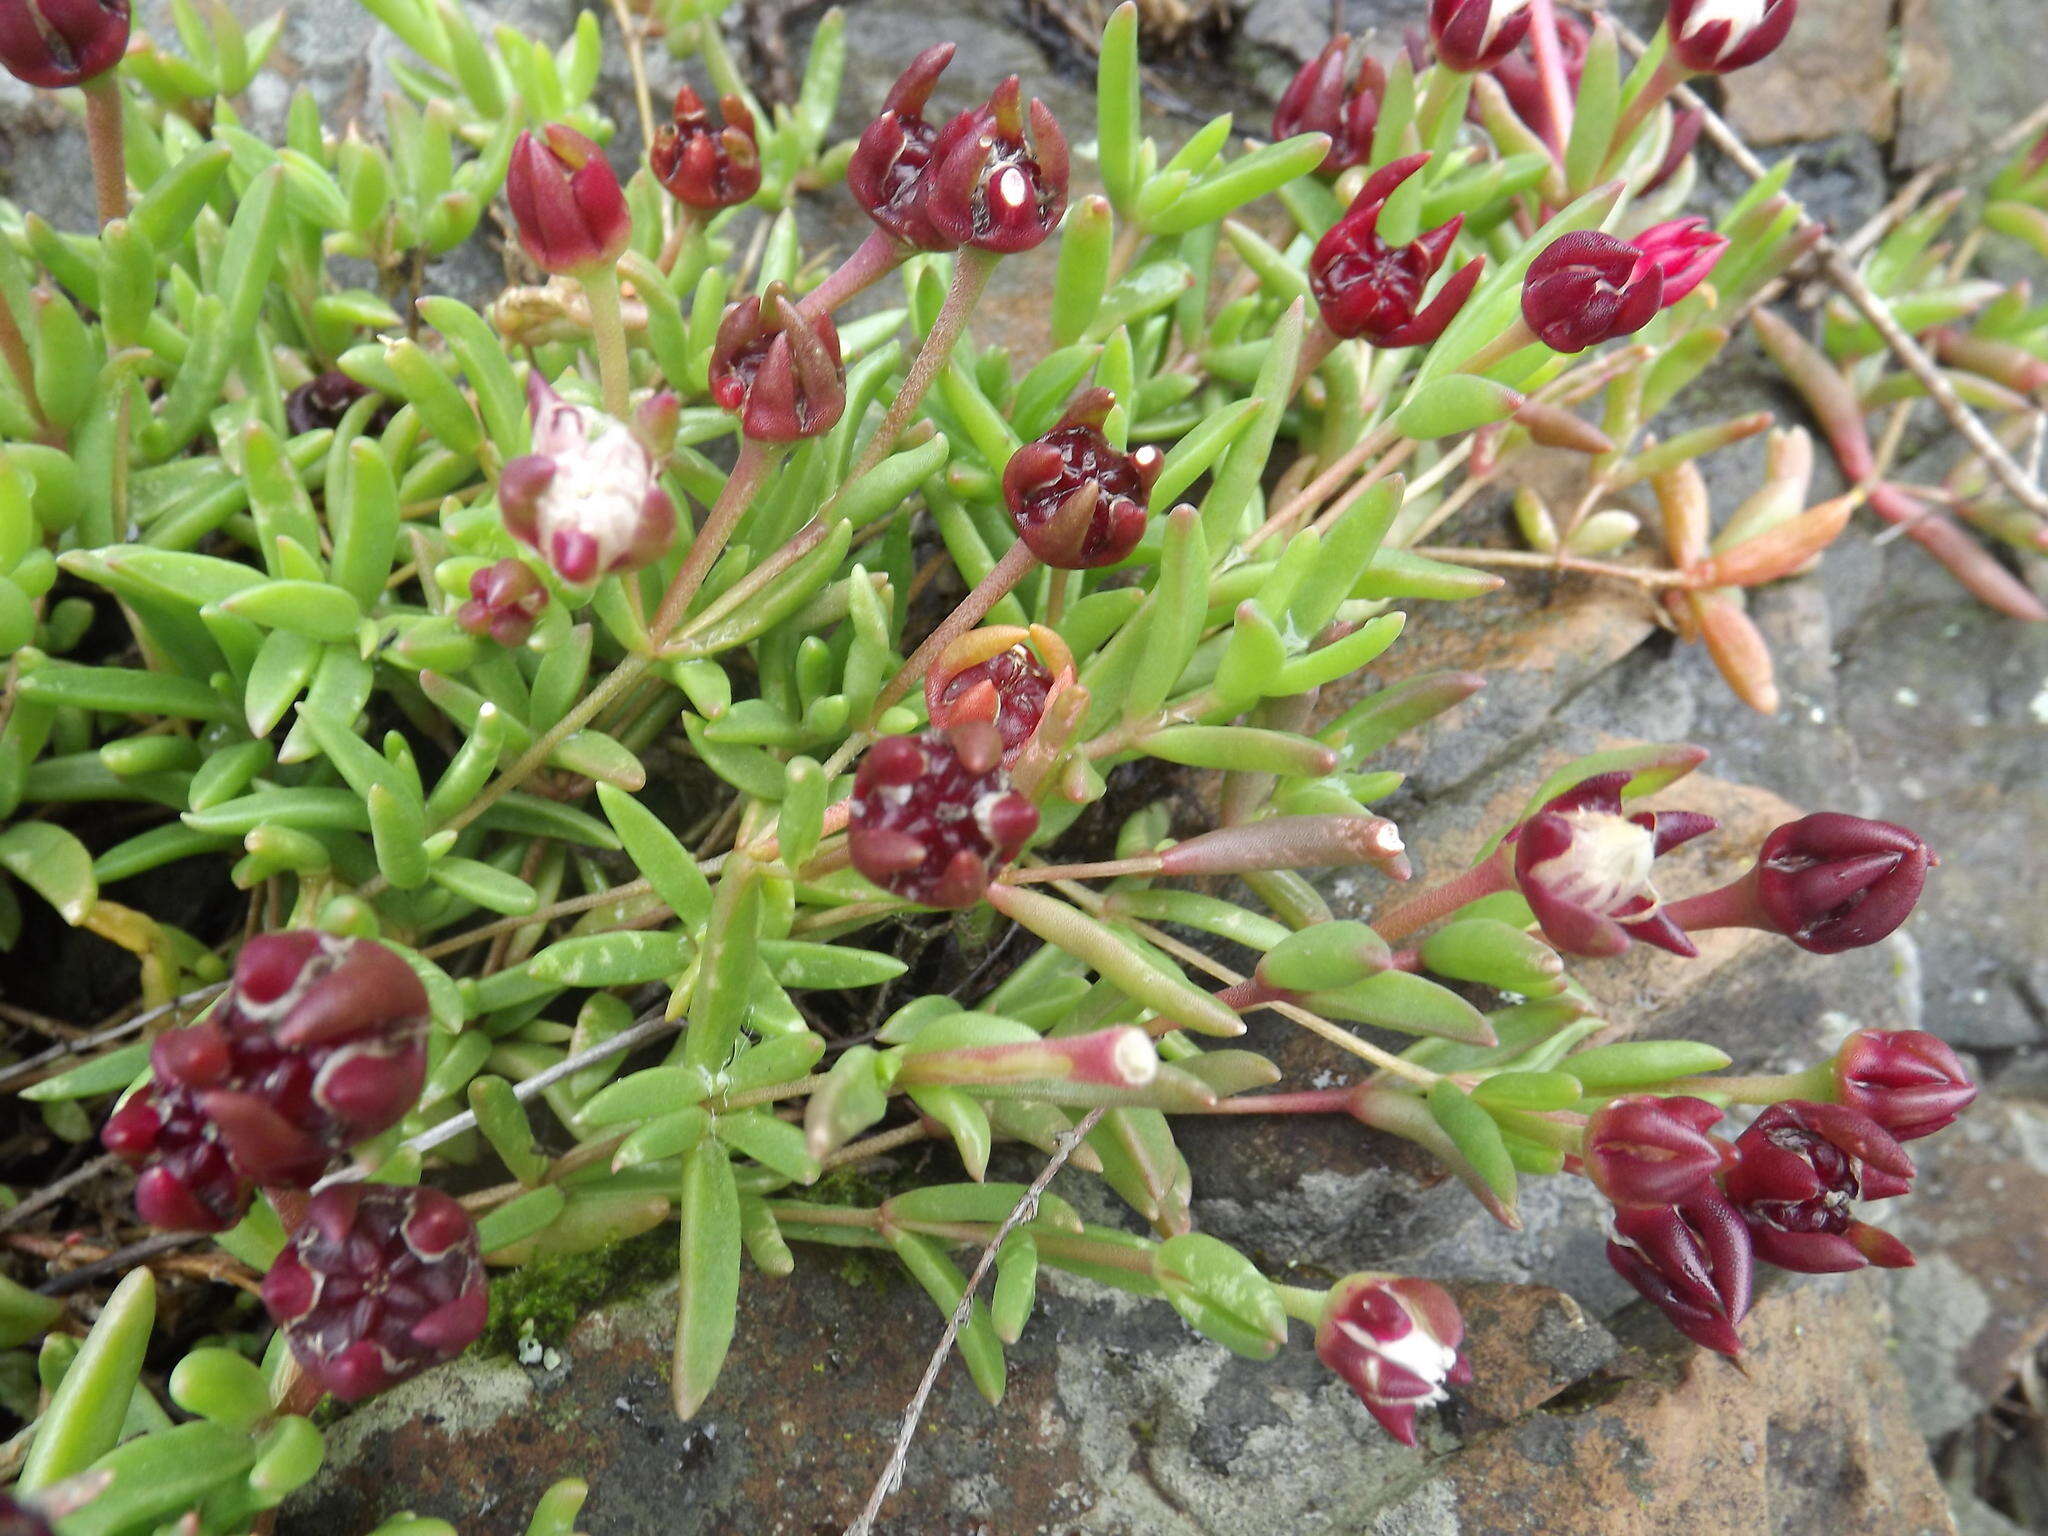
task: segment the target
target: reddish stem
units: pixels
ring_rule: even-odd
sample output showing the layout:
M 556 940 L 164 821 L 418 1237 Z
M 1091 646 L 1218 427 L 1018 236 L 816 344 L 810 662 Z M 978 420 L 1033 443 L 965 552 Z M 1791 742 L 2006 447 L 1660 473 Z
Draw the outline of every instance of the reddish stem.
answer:
M 1513 881 L 1506 848 L 1502 848 L 1482 863 L 1437 886 L 1425 890 L 1372 919 L 1371 926 L 1391 944 L 1481 898 L 1511 888 Z
M 814 318 L 834 310 L 899 266 L 911 253 L 910 249 L 877 228 L 822 282 L 799 301 L 798 308 L 808 318 Z
M 1739 879 L 1719 889 L 1688 897 L 1666 905 L 1664 914 L 1688 932 L 1719 928 L 1738 927 L 1777 931 L 1758 898 L 1758 871 L 1754 867 Z
M 923 678 L 936 658 L 958 637 L 978 625 L 988 612 L 1040 563 L 1037 558 L 1020 538 L 920 645 L 879 694 L 871 712 L 871 719 L 883 713 Z

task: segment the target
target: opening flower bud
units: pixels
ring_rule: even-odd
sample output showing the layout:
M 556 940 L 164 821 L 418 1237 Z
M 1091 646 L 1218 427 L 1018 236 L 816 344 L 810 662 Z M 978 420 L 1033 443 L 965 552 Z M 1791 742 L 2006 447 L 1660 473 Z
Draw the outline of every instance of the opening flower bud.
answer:
M 118 65 L 127 50 L 131 26 L 129 0 L 7 0 L 0 4 L 0 65 L 26 84 L 45 89 L 75 87 L 92 80 Z
M 1429 160 L 1423 153 L 1392 162 L 1369 178 L 1344 216 L 1320 239 L 1310 258 L 1310 281 L 1324 324 L 1338 337 L 1364 339 L 1377 348 L 1421 346 L 1437 340 L 1464 305 L 1483 272 L 1484 258 L 1476 258 L 1453 275 L 1425 308 L 1424 291 L 1445 262 L 1463 224 L 1459 216 L 1401 246 L 1388 245 L 1376 231 L 1387 198 Z
M 528 376 L 529 411 L 532 419 L 531 452 L 508 462 L 500 475 L 499 502 L 508 531 L 541 554 L 564 581 L 582 586 L 608 574 L 640 568 L 665 554 L 675 534 L 675 507 L 658 480 L 654 459 L 629 425 L 595 409 L 567 402 L 535 371 Z
M 1673 57 L 1692 72 L 1724 74 L 1755 64 L 1781 46 L 1795 20 L 1798 0 L 1670 0 L 1667 19 Z
M 955 51 L 953 43 L 940 43 L 918 55 L 890 89 L 881 112 L 864 131 L 846 169 L 847 185 L 856 200 L 885 234 L 918 249 L 938 251 L 956 249 L 960 243 L 939 232 L 925 210 L 938 130 L 922 115 L 931 93 Z
M 1726 1177 L 1727 1194 L 1748 1223 L 1756 1257 L 1782 1268 L 1805 1273 L 1845 1272 L 1873 1265 L 1904 1268 L 1914 1263 L 1909 1249 L 1888 1234 L 1855 1219 L 1853 1205 L 1858 1200 L 1888 1198 L 1908 1192 L 1915 1172 L 1912 1160 L 1875 1120 L 1846 1106 L 1791 1100 L 1768 1106 L 1736 1141 L 1736 1162 Z
M 809 315 L 790 302 L 786 289 L 776 282 L 763 295 L 745 297 L 728 308 L 715 338 L 709 376 L 712 398 L 720 407 L 739 417 L 744 434 L 758 442 L 790 442 L 820 436 L 836 425 L 845 407 L 845 378 L 838 334 L 829 314 Z
M 1038 811 L 1011 783 L 1001 764 L 1002 739 L 993 725 L 975 721 L 947 731 L 930 731 L 917 736 L 883 738 L 868 749 L 856 774 L 850 808 L 849 850 L 854 866 L 871 881 L 891 893 L 928 906 L 960 909 L 978 902 L 996 872 L 1013 860 L 1038 827 Z
M 1035 98 L 1030 102 L 1028 136 L 1019 80 L 1013 75 L 998 86 L 985 107 L 958 115 L 933 143 L 926 212 L 933 229 L 953 244 L 1009 255 L 1036 247 L 1057 227 L 1066 204 L 1070 160 L 1066 141 L 1050 110 Z
M 368 1397 L 462 1352 L 482 1331 L 488 1316 L 487 1284 L 475 1225 L 460 1203 L 431 1188 L 349 1183 L 323 1190 L 309 1201 L 304 1221 L 262 1281 L 261 1297 L 303 1371 L 322 1388 L 345 1402 Z
M 713 211 L 745 202 L 761 189 L 762 169 L 753 116 L 740 97 L 728 93 L 719 100 L 724 126 L 714 129 L 702 99 L 687 84 L 677 90 L 670 123 L 658 128 L 648 152 L 649 168 L 664 188 L 685 205 L 703 211 Z
M 335 428 L 354 402 L 373 392 L 347 374 L 334 369 L 317 375 L 289 392 L 285 399 L 286 428 L 295 436 L 317 430 Z M 393 410 L 388 404 L 370 417 L 364 430 L 379 433 L 388 422 Z
M 929 718 L 941 730 L 972 721 L 994 724 L 1002 740 L 1004 766 L 1011 765 L 1040 723 L 1053 693 L 1074 681 L 1073 656 L 1056 632 L 1041 625 L 1026 629 L 1000 625 L 968 632 L 946 648 L 925 676 L 924 687 Z
M 1519 46 L 1530 30 L 1530 0 L 1432 0 L 1429 15 L 1430 36 L 1441 64 L 1462 75 L 1492 70 Z
M 1515 881 L 1532 908 L 1546 937 L 1564 952 L 1595 959 L 1621 953 L 1632 939 L 1651 943 L 1684 957 L 1697 954 L 1696 946 L 1663 909 L 1651 880 L 1654 859 L 1717 826 L 1715 819 L 1695 812 L 1622 813 L 1621 791 L 1631 776 L 1625 771 L 1593 776 L 1552 800 L 1513 831 Z
M 1979 1090 L 1955 1051 L 1938 1037 L 1923 1031 L 1865 1030 L 1856 1031 L 1844 1042 L 1833 1063 L 1834 1095 L 1839 1102 L 1869 1117 L 1899 1141 L 1915 1140 L 1947 1127 L 1973 1102 Z
M 587 137 L 561 124 L 549 124 L 538 133 L 523 132 L 515 143 L 504 183 L 522 246 L 535 264 L 548 273 L 563 274 L 617 261 L 631 238 L 631 214 L 617 179 L 598 146 Z
M 1668 309 L 1692 293 L 1712 271 L 1729 245 L 1728 239 L 1715 232 L 1703 217 L 1687 217 L 1654 225 L 1635 236 L 1634 244 L 1646 260 L 1655 265 L 1663 277 L 1662 306 Z
M 1100 429 L 1115 401 L 1110 390 L 1094 387 L 1077 398 L 1054 429 L 1014 451 L 1004 469 L 1003 493 L 1019 536 L 1044 564 L 1061 569 L 1087 569 L 1113 564 L 1128 556 L 1145 531 L 1149 490 L 1164 460 L 1156 449 L 1147 447 L 1128 454 L 1113 447 Z
M 1451 1298 L 1440 1287 L 1420 1279 L 1358 1275 L 1339 1282 L 1331 1291 L 1315 1336 L 1318 1357 L 1344 1380 L 1384 1429 L 1403 1445 L 1415 1446 L 1418 1411 L 1447 1399 L 1446 1385 L 1470 1381 L 1470 1365 L 1457 1354 L 1464 1334 L 1463 1320 Z
M 1369 55 L 1361 59 L 1355 81 L 1347 83 L 1347 61 L 1352 41 L 1348 35 L 1339 34 L 1310 62 L 1302 66 L 1279 99 L 1272 122 L 1275 142 L 1310 132 L 1323 132 L 1332 142 L 1318 170 L 1328 177 L 1370 160 L 1373 139 L 1387 83 L 1385 68 Z

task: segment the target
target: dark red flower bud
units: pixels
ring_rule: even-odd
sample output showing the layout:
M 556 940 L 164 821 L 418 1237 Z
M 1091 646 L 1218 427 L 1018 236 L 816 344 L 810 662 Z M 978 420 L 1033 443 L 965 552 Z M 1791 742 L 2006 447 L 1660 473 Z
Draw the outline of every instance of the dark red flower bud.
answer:
M 247 1211 L 253 1192 L 252 1182 L 235 1167 L 211 1121 L 199 1110 L 195 1092 L 159 1082 L 134 1093 L 114 1111 L 101 1130 L 102 1145 L 140 1171 L 135 1192 L 136 1213 L 146 1224 L 167 1231 L 223 1231 L 235 1225 Z
M 744 434 L 757 441 L 788 442 L 819 436 L 837 424 L 845 406 L 845 378 L 837 329 L 828 314 L 808 315 L 791 302 L 781 283 L 772 283 L 765 295 L 744 298 L 727 308 L 714 342 L 709 378 L 712 398 L 722 408 L 739 417 Z
M 131 24 L 129 0 L 0 0 L 0 65 L 28 85 L 48 89 L 80 86 L 118 65 L 127 50 Z
M 881 113 L 866 127 L 847 166 L 847 186 L 859 204 L 885 233 L 910 246 L 935 251 L 956 249 L 959 243 L 941 234 L 926 215 L 925 206 L 938 129 L 922 115 L 934 87 L 956 51 L 952 43 L 940 43 L 918 55 L 890 89 Z
M 1272 120 L 1275 141 L 1318 131 L 1330 137 L 1331 146 L 1318 170 L 1332 177 L 1351 167 L 1368 163 L 1387 81 L 1386 72 L 1374 57 L 1362 57 L 1355 81 L 1347 83 L 1347 59 L 1352 40 L 1347 35 L 1338 34 L 1316 58 L 1303 66 L 1280 97 Z
M 1713 269 L 1730 242 L 1714 231 L 1704 218 L 1690 217 L 1653 225 L 1635 238 L 1635 245 L 1663 275 L 1662 307 L 1670 308 L 1692 293 Z
M 1643 1296 L 1657 1306 L 1683 1335 L 1704 1347 L 1733 1356 L 1741 1351 L 1737 1327 L 1748 1310 L 1754 1277 L 1754 1259 L 1749 1230 L 1738 1211 L 1718 1189 L 1708 1186 L 1678 1205 L 1617 1208 L 1611 1220 L 1607 1256 L 1612 1267 Z
M 1451 1298 L 1439 1287 L 1421 1279 L 1356 1275 L 1339 1282 L 1330 1292 L 1315 1336 L 1318 1358 L 1345 1381 L 1386 1431 L 1404 1445 L 1415 1446 L 1417 1412 L 1446 1399 L 1445 1384 L 1470 1381 L 1471 1367 L 1457 1353 L 1464 1334 L 1463 1320 Z
M 743 203 L 760 191 L 762 170 L 753 115 L 739 97 L 728 93 L 719 100 L 724 125 L 714 131 L 702 99 L 686 84 L 676 92 L 671 123 L 658 128 L 649 151 L 649 169 L 670 194 L 692 208 L 711 211 Z
M 1037 247 L 1057 228 L 1066 205 L 1070 153 L 1053 113 L 1036 97 L 1029 104 L 1029 134 L 1017 76 L 1011 76 L 998 86 L 985 107 L 960 114 L 947 125 L 933 145 L 926 210 L 931 225 L 952 247 L 969 246 L 1005 255 Z
M 1633 1095 L 1612 1100 L 1593 1115 L 1586 1127 L 1584 1165 L 1593 1183 L 1617 1206 L 1669 1205 L 1686 1199 L 1711 1182 L 1723 1163 L 1723 1144 L 1707 1132 L 1723 1118 L 1722 1110 L 1700 1099 L 1679 1096 Z
M 138 1210 L 150 1224 L 221 1231 L 242 1214 L 250 1184 L 310 1188 L 339 1153 L 386 1130 L 413 1108 L 425 1080 L 428 1004 L 424 989 L 409 965 L 380 943 L 296 930 L 250 939 L 238 957 L 232 988 L 205 1021 L 160 1035 L 151 1047 L 152 1083 L 112 1116 L 102 1134 L 108 1148 L 144 1169 L 137 1190 Z
M 538 134 L 523 131 L 514 145 L 507 172 L 506 191 L 523 247 L 537 267 L 559 275 L 617 261 L 630 241 L 632 216 L 616 177 L 596 143 L 561 124 L 549 124 Z
M 1508 835 L 1514 847 L 1515 879 L 1548 939 L 1566 953 L 1600 959 L 1622 952 L 1632 939 L 1648 942 L 1686 957 L 1697 955 L 1697 948 L 1663 909 L 1651 880 L 1655 858 L 1717 826 L 1714 818 L 1694 812 L 1647 812 L 1623 815 L 1620 793 L 1631 775 L 1616 772 L 1594 776 L 1553 799 Z
M 476 1226 L 460 1203 L 432 1188 L 346 1182 L 323 1190 L 308 1202 L 305 1219 L 261 1283 L 263 1304 L 283 1333 L 298 1364 L 318 1386 L 345 1402 L 360 1400 L 460 1354 L 482 1332 L 488 1317 L 487 1285 Z
M 1974 1100 L 1979 1090 L 1953 1048 L 1937 1037 L 1924 1031 L 1886 1031 L 1865 1029 L 1850 1035 L 1838 1052 L 1832 1065 L 1836 1100 L 1874 1120 L 1900 1142 L 1927 1136 L 1951 1124 Z
M 1043 563 L 1059 569 L 1087 569 L 1113 564 L 1130 554 L 1144 534 L 1150 488 L 1164 459 L 1149 446 L 1127 454 L 1114 448 L 1100 430 L 1115 402 L 1109 390 L 1095 387 L 1077 397 L 1054 429 L 1017 449 L 1004 466 L 1003 493 L 1018 534 Z
M 978 902 L 994 874 L 1016 857 L 1038 826 L 1038 810 L 1013 788 L 1001 764 L 1001 739 L 994 726 L 976 721 L 947 731 L 883 738 L 868 749 L 857 772 L 850 805 L 849 849 L 853 865 L 867 878 L 893 894 L 931 907 L 962 908 Z
M 1652 320 L 1664 305 L 1664 270 L 1635 245 L 1599 231 L 1578 231 L 1558 238 L 1531 264 L 1523 286 L 1522 311 L 1527 325 L 1547 345 L 1562 353 L 1577 353 L 1599 343 L 1636 332 Z
M 458 609 L 457 622 L 466 632 L 478 638 L 488 638 L 507 648 L 524 644 L 549 600 L 549 593 L 539 577 L 521 561 L 508 557 L 474 573 L 469 580 L 470 598 Z
M 1004 766 L 1009 766 L 1036 729 L 1053 694 L 1072 683 L 1075 675 L 1072 654 L 1054 630 L 1039 625 L 1027 630 L 1003 625 L 968 631 L 944 649 L 926 674 L 924 685 L 929 717 L 934 728 L 946 729 L 973 721 L 994 724 L 1002 741 Z
M 1846 1106 L 1791 1100 L 1768 1106 L 1736 1141 L 1737 1162 L 1726 1175 L 1726 1192 L 1748 1223 L 1756 1256 L 1783 1269 L 1809 1273 L 1845 1272 L 1869 1266 L 1906 1267 L 1914 1262 L 1909 1248 L 1889 1234 L 1855 1219 L 1852 1206 L 1859 1199 L 1887 1199 L 1909 1190 L 1915 1165 L 1893 1137 L 1871 1118 Z
M 1820 953 L 1835 953 L 1877 943 L 1899 927 L 1916 906 L 1933 856 L 1925 843 L 1908 828 L 1825 811 L 1776 828 L 1763 841 L 1756 870 L 1756 896 L 1771 925 L 1803 948 Z
M 1556 119 L 1529 41 L 1525 40 L 1521 47 L 1495 65 L 1490 74 L 1500 84 L 1512 110 L 1539 137 L 1560 153 L 1564 147 L 1564 134 Z M 1560 63 L 1571 96 L 1575 99 L 1583 76 L 1590 40 L 1588 29 L 1567 13 L 1557 16 Z
M 1530 28 L 1530 0 L 1431 0 L 1429 16 L 1430 33 L 1439 60 L 1449 69 L 1466 75 L 1491 70 L 1519 46 Z
M 290 390 L 285 399 L 285 416 L 288 429 L 294 436 L 317 430 L 335 428 L 352 404 L 372 391 L 341 371 L 327 371 Z M 387 403 L 368 418 L 367 431 L 378 432 L 387 426 L 394 409 Z
M 10 1494 L 0 1492 L 0 1536 L 52 1536 L 52 1529 L 47 1519 L 40 1513 L 20 1503 Z
M 1320 239 L 1309 260 L 1311 284 L 1324 324 L 1339 337 L 1365 339 L 1374 347 L 1393 348 L 1425 345 L 1439 338 L 1469 297 L 1483 272 L 1484 258 L 1475 258 L 1451 277 L 1425 308 L 1422 301 L 1427 284 L 1443 265 L 1462 227 L 1462 216 L 1422 234 L 1409 244 L 1391 247 L 1377 235 L 1377 224 L 1387 198 L 1429 160 L 1425 153 L 1392 162 L 1369 178 L 1344 216 Z
M 1670 0 L 1667 21 L 1673 56 L 1685 68 L 1693 72 L 1725 74 L 1756 63 L 1781 46 L 1795 20 L 1798 0 Z

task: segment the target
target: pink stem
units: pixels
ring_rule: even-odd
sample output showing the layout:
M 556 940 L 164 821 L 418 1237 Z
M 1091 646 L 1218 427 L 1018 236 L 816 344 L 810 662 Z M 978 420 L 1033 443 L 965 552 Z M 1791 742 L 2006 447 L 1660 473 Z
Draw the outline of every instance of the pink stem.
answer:
M 1563 62 L 1557 27 L 1554 0 L 1533 0 L 1530 35 L 1537 68 L 1560 148 L 1569 142 L 1575 109 L 1575 103 Z
M 692 542 L 686 559 L 667 589 L 649 634 L 657 648 L 688 608 L 740 518 L 771 469 L 779 453 L 778 447 L 745 437 L 733 467 L 718 498 Z
M 1040 562 L 1020 538 L 920 645 L 878 695 L 869 718 L 878 717 L 904 695 L 913 684 L 920 682 L 934 661 L 952 641 L 974 627 Z
M 1762 907 L 1757 892 L 1757 870 L 1753 868 L 1744 875 L 1722 888 L 1667 903 L 1664 914 L 1686 931 L 1736 927 L 1778 931 Z
M 895 269 L 913 252 L 877 228 L 821 283 L 800 300 L 798 308 L 807 318 L 814 318 L 836 309 Z
M 1506 848 L 1502 848 L 1484 862 L 1439 885 L 1422 891 L 1372 919 L 1371 925 L 1390 945 L 1476 900 L 1510 888 L 1513 884 Z
M 1355 1089 L 1348 1087 L 1220 1098 L 1215 1105 L 1197 1112 L 1221 1114 L 1304 1114 L 1349 1113 Z
M 2048 620 L 2048 610 L 2036 595 L 1950 518 L 1885 482 L 1871 486 L 1866 503 L 1883 519 L 1897 526 L 1944 566 L 1967 591 L 1989 606 L 2018 619 L 2036 622 Z
M 941 309 L 912 364 L 906 382 L 843 484 L 853 484 L 889 454 L 917 407 L 946 364 L 988 282 L 999 257 L 992 253 L 969 247 L 959 253 L 954 275 Z

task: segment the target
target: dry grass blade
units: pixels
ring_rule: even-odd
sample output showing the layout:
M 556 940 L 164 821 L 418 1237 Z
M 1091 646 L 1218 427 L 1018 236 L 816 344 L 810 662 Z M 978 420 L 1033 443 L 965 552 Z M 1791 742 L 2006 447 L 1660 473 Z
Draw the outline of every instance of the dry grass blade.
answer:
M 900 1485 L 911 1444 L 933 1388 L 958 1335 L 970 1316 L 974 1300 L 1004 1241 L 1017 1226 L 1030 1219 L 1044 1190 L 1105 1113 L 1098 1107 L 1090 1111 L 1062 1137 L 1048 1161 L 984 1247 L 907 1408 L 886 1468 L 872 1489 L 861 1515 L 846 1529 L 844 1536 L 871 1536 L 873 1525 L 889 1495 Z

